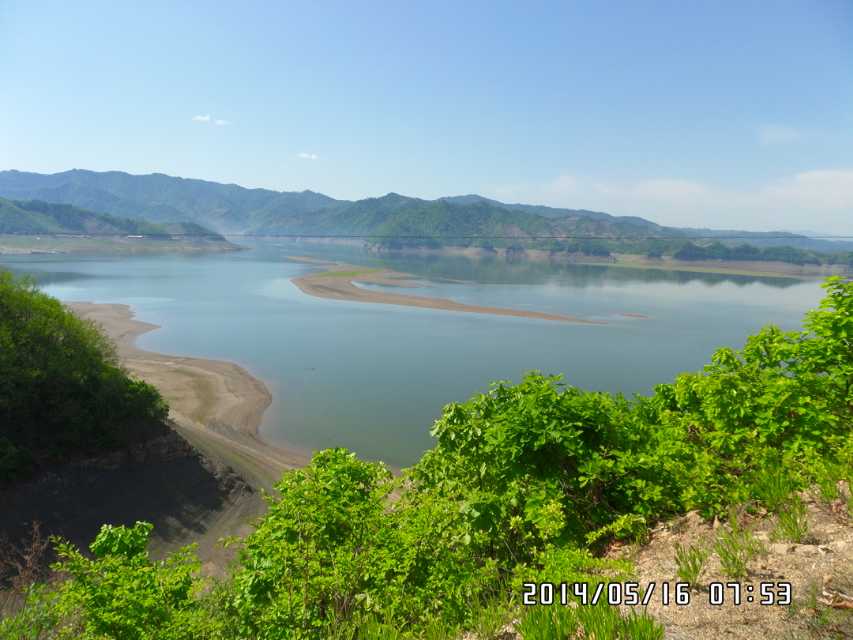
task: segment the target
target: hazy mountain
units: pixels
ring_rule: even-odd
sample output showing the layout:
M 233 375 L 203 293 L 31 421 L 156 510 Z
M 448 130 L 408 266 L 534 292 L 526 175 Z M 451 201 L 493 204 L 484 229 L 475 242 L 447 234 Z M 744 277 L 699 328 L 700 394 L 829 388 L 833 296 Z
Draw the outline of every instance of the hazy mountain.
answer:
M 224 238 L 197 224 L 189 222 L 167 223 L 153 223 L 142 220 L 134 220 L 90 211 L 66 204 L 50 203 L 38 200 L 22 201 L 13 201 L 0 198 L 0 234 L 32 235 L 43 234 L 108 235 L 181 236 L 203 237 L 224 240 Z
M 606 213 L 517 204 L 506 204 L 476 195 L 451 197 L 430 201 L 394 194 L 352 202 L 334 199 L 316 192 L 280 192 L 264 189 L 247 189 L 237 185 L 171 177 L 162 174 L 134 175 L 121 172 L 95 172 L 77 169 L 50 175 L 13 171 L 0 172 L 0 196 L 19 199 L 36 199 L 70 204 L 92 210 L 151 221 L 186 220 L 208 226 L 221 232 L 270 234 L 275 233 L 347 233 L 443 235 L 467 235 L 499 232 L 522 237 L 530 233 L 559 234 L 578 228 L 608 236 L 638 233 L 642 230 L 668 235 L 672 232 L 641 218 L 612 216 Z
M 12 199 L 33 199 L 70 204 L 90 210 L 158 222 L 169 221 L 192 221 L 222 232 L 241 232 L 263 226 L 265 220 L 283 215 L 296 214 L 321 208 L 337 201 L 324 195 L 308 191 L 297 193 L 278 192 L 264 189 L 249 189 L 236 185 L 173 177 L 162 174 L 133 175 L 122 172 L 96 172 L 77 169 L 50 175 L 13 171 L 0 172 L 0 196 Z
M 586 242 L 617 239 L 635 242 L 625 250 L 648 251 L 648 237 L 677 241 L 695 235 L 711 236 L 729 244 L 746 242 L 758 246 L 792 246 L 807 250 L 840 251 L 853 249 L 853 243 L 830 242 L 795 234 L 763 233 L 665 227 L 637 216 L 615 216 L 601 212 L 522 204 L 508 204 L 473 194 L 426 200 L 391 193 L 381 197 L 352 201 L 338 200 L 312 191 L 290 192 L 245 188 L 238 185 L 172 177 L 163 174 L 133 175 L 122 172 L 95 172 L 77 169 L 49 175 L 16 171 L 0 171 L 0 197 L 57 202 L 117 216 L 130 217 L 156 223 L 168 221 L 191 222 L 225 233 L 329 235 L 410 236 L 442 237 L 442 243 L 504 246 L 534 236 L 584 236 Z M 401 243 L 434 245 L 438 240 L 402 239 Z M 494 240 L 457 240 L 472 236 L 499 236 Z M 733 241 L 724 237 L 733 235 L 744 238 Z
M 468 195 L 444 197 L 442 200 L 456 204 L 470 204 L 482 202 L 508 209 L 537 215 L 549 218 L 580 218 L 603 221 L 619 221 L 638 226 L 646 226 L 656 229 L 660 229 L 658 225 L 643 218 L 634 216 L 614 216 L 607 213 L 581 209 L 556 208 L 543 205 L 534 205 L 517 203 L 511 204 L 498 201 L 474 194 Z
M 759 247 L 786 246 L 808 250 L 826 252 L 853 251 L 853 242 L 846 240 L 832 240 L 810 237 L 806 235 L 789 231 L 756 232 L 737 230 L 727 230 L 700 228 L 681 228 L 686 235 L 710 239 L 720 238 L 728 244 L 740 244 L 744 243 Z

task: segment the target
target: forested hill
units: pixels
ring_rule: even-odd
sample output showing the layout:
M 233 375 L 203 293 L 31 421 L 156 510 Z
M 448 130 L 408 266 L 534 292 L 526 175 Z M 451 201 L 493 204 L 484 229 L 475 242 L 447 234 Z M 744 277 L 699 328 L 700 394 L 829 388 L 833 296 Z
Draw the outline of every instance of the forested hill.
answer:
M 37 200 L 23 201 L 13 201 L 0 198 L 0 234 L 19 234 L 23 235 L 46 234 L 119 235 L 140 235 L 156 237 L 181 236 L 200 237 L 224 241 L 223 237 L 193 222 L 177 222 L 158 224 L 145 221 L 117 217 L 107 214 L 90 211 L 67 204 L 51 203 Z
M 119 449 L 164 431 L 162 423 L 167 416 L 167 406 L 157 390 L 142 381 L 129 377 L 119 364 L 113 347 L 92 323 L 80 320 L 57 300 L 37 290 L 34 285 L 13 279 L 11 274 L 0 270 L 0 487 L 80 455 L 94 455 L 104 451 Z
M 312 191 L 281 192 L 157 174 L 133 175 L 121 172 L 94 172 L 77 169 L 49 175 L 16 171 L 0 171 L 0 197 L 62 203 L 99 212 L 159 223 L 166 221 L 192 222 L 225 233 L 267 235 L 348 235 L 369 236 L 380 248 L 429 247 L 445 245 L 484 247 L 509 247 L 518 242 L 532 248 L 531 238 L 579 236 L 581 241 L 556 244 L 536 239 L 535 248 L 606 255 L 611 251 L 674 254 L 696 235 L 719 237 L 726 245 L 745 243 L 755 246 L 789 246 L 808 251 L 833 252 L 853 250 L 853 243 L 836 243 L 795 234 L 702 230 L 666 227 L 636 216 L 615 216 L 601 212 L 523 204 L 508 204 L 476 195 L 457 196 L 426 200 L 394 194 L 354 201 L 338 200 Z M 666 242 L 649 244 L 649 236 Z

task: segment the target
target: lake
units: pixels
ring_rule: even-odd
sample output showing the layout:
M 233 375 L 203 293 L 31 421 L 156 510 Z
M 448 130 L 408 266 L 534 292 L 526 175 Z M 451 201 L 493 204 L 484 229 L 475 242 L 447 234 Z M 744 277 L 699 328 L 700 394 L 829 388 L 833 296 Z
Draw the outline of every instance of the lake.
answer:
M 260 431 L 268 441 L 305 448 L 343 446 L 398 467 L 413 463 L 431 444 L 429 429 L 444 405 L 486 390 L 492 380 L 517 380 L 528 370 L 565 374 L 566 382 L 582 388 L 632 394 L 647 393 L 679 372 L 701 368 L 717 346 L 741 346 L 746 337 L 771 321 L 785 329 L 799 329 L 803 313 L 817 304 L 823 294 L 817 281 L 576 265 L 557 267 L 537 263 L 457 258 L 372 256 L 354 247 L 238 239 L 251 249 L 229 254 L 114 258 L 65 256 L 0 256 L 0 265 L 35 275 L 46 292 L 63 300 L 131 304 L 138 318 L 163 327 L 140 337 L 139 346 L 153 351 L 232 360 L 266 382 L 275 398 Z M 607 321 L 599 326 L 319 299 L 303 294 L 289 279 L 317 268 L 287 260 L 287 255 L 308 255 L 373 266 L 380 265 L 417 275 L 421 287 L 411 293 L 479 305 L 553 312 Z M 645 314 L 646 320 L 625 315 Z

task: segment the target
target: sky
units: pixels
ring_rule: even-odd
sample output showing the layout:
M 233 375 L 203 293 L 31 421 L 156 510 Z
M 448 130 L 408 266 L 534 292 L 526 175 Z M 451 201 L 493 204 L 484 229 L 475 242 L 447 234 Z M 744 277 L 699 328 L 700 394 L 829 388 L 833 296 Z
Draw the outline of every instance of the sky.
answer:
M 668 225 L 761 230 L 791 229 L 853 235 L 853 4 L 850 0 L 527 2 L 179 2 L 68 2 L 0 0 L 0 168 L 52 173 L 73 168 L 167 174 L 290 191 L 308 189 L 351 200 L 394 192 L 426 198 L 476 193 L 502 200 L 639 215 Z

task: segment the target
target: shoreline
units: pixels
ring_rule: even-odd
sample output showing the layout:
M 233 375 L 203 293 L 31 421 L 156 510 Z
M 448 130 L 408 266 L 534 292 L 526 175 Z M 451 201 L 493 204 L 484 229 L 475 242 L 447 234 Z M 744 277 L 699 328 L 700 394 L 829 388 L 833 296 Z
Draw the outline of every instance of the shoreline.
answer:
M 0 256 L 59 255 L 71 255 L 140 256 L 166 254 L 196 255 L 206 253 L 224 253 L 244 250 L 242 247 L 226 239 L 219 240 L 203 237 L 162 238 L 158 237 L 137 238 L 123 235 L 107 236 L 36 234 L 32 235 L 16 234 L 0 234 Z
M 92 321 L 114 342 L 120 364 L 131 374 L 155 386 L 170 405 L 169 419 L 175 429 L 194 447 L 210 458 L 231 467 L 256 489 L 272 490 L 284 471 L 303 466 L 309 462 L 310 453 L 293 448 L 278 447 L 263 441 L 257 432 L 264 414 L 273 399 L 265 384 L 242 367 L 232 362 L 186 356 L 177 356 L 142 350 L 135 343 L 139 336 L 159 328 L 160 326 L 135 319 L 134 311 L 128 305 L 84 302 L 70 302 L 65 305 L 81 318 Z
M 802 265 L 777 261 L 749 261 L 715 260 L 693 261 L 677 260 L 671 257 L 653 258 L 640 254 L 614 253 L 608 258 L 594 256 L 554 254 L 541 249 L 526 249 L 510 258 L 504 248 L 489 250 L 471 247 L 449 246 L 438 248 L 421 248 L 389 249 L 362 243 L 362 247 L 371 255 L 380 257 L 384 255 L 415 256 L 436 256 L 463 257 L 474 260 L 499 258 L 505 260 L 539 263 L 552 263 L 556 265 L 581 265 L 658 270 L 756 277 L 772 277 L 799 280 L 821 279 L 831 275 L 845 275 L 851 270 L 843 265 Z M 355 246 L 356 242 L 337 239 L 300 239 L 295 242 L 311 244 L 337 244 Z
M 607 321 L 586 319 L 570 315 L 497 307 L 464 304 L 448 299 L 392 293 L 367 289 L 356 286 L 355 282 L 378 285 L 403 287 L 412 286 L 412 276 L 386 269 L 362 267 L 340 263 L 329 262 L 298 256 L 287 256 L 290 260 L 318 266 L 327 266 L 328 270 L 291 278 L 291 282 L 305 294 L 320 298 L 378 304 L 383 304 L 433 309 L 438 310 L 524 318 L 592 325 L 606 325 Z
M 825 265 L 798 264 L 776 261 L 699 260 L 695 261 L 679 260 L 671 257 L 651 258 L 642 254 L 613 253 L 608 257 L 556 254 L 541 249 L 525 249 L 511 256 L 506 249 L 485 250 L 477 248 L 448 246 L 435 249 L 427 248 L 405 249 L 387 249 L 368 247 L 368 251 L 376 255 L 390 254 L 407 255 L 461 256 L 472 259 L 495 258 L 561 265 L 584 265 L 622 267 L 728 275 L 743 275 L 757 277 L 777 277 L 795 279 L 820 279 L 830 275 L 842 275 L 850 271 L 843 265 Z

